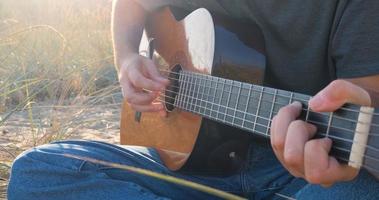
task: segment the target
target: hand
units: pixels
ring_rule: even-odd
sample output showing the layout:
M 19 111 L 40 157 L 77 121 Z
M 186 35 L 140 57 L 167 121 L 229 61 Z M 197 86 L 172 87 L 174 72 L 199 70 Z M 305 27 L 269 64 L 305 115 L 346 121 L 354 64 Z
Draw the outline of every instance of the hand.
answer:
M 168 84 L 169 80 L 161 76 L 153 62 L 149 59 L 144 57 L 137 54 L 133 54 L 128 57 L 122 64 L 120 67 L 119 80 L 121 85 L 122 91 L 124 97 L 131 107 L 133 109 L 137 111 L 144 112 L 159 112 L 161 116 L 165 116 L 166 112 L 164 107 L 162 103 L 155 101 Z
M 275 154 L 282 164 L 292 175 L 306 179 L 309 183 L 316 184 L 320 184 L 324 186 L 329 186 L 340 181 L 347 181 L 351 180 L 357 176 L 358 170 L 345 165 L 341 165 L 334 157 L 328 156 L 333 142 L 328 138 L 318 139 L 312 139 L 316 132 L 316 126 L 297 119 L 301 112 L 302 105 L 297 101 L 292 104 L 281 108 L 278 113 L 273 119 L 271 127 L 271 141 Z M 341 80 L 334 81 L 321 91 L 308 102 L 311 110 L 318 112 L 330 112 L 336 110 L 346 103 L 353 103 L 361 105 L 371 105 L 370 95 L 363 89 L 347 81 Z

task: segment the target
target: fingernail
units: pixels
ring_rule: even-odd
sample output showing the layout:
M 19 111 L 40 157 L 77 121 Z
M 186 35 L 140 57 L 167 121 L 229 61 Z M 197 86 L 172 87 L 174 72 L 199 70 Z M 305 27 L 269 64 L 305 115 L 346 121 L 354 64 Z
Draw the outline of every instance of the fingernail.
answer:
M 316 126 L 312 124 L 308 124 L 307 128 L 308 128 L 309 131 L 313 133 L 317 131 L 317 127 Z
M 294 101 L 291 105 L 296 107 L 300 109 L 301 107 L 302 109 L 302 104 L 300 102 L 296 101 Z
M 165 91 L 166 87 L 167 86 L 162 86 L 162 88 L 161 86 L 159 90 L 161 91 Z
M 124 89 L 122 88 L 121 87 L 121 92 L 123 97 L 125 97 Z
M 332 143 L 333 141 L 329 138 L 325 137 L 324 139 L 323 137 L 324 142 L 329 146 L 333 144 Z
M 165 86 L 160 83 L 157 83 L 156 88 L 157 91 L 163 91 L 165 88 Z
M 310 99 L 308 103 L 310 108 L 314 110 L 315 109 L 317 109 L 321 107 L 323 102 L 323 99 L 319 96 L 318 95 L 314 96 L 314 97 Z
M 165 85 L 169 83 L 169 80 L 165 78 L 161 77 L 157 77 L 155 80 L 159 82 L 160 84 L 164 84 Z
M 168 82 L 170 81 L 166 78 L 160 77 L 158 78 L 163 82 Z

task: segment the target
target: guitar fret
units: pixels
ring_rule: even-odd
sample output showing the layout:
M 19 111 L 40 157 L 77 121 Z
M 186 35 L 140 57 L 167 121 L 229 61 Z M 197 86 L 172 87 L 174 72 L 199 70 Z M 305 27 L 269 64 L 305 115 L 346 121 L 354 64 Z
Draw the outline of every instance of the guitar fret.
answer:
M 194 82 L 194 78 L 195 79 L 193 75 L 191 75 L 190 78 L 190 92 L 189 96 L 190 100 L 190 105 L 189 110 L 193 112 L 194 112 L 195 102 L 193 101 L 197 101 L 196 100 L 194 96 L 195 94 L 194 90 L 196 86 Z
M 235 119 L 238 108 L 239 101 L 240 97 L 242 84 L 238 82 L 240 84 L 238 90 L 236 104 L 233 117 L 232 121 L 232 125 L 236 124 L 235 123 Z
M 196 112 L 200 113 L 200 105 L 198 105 L 202 102 L 199 101 L 199 95 L 201 84 L 201 79 L 202 78 L 199 77 L 195 78 L 195 84 L 197 88 L 196 98 L 195 103 L 195 109 L 194 109 Z M 196 107 L 197 105 L 197 109 Z M 197 83 L 199 84 L 196 84 Z
M 250 87 L 248 93 L 247 101 L 244 114 L 242 123 L 242 127 L 245 127 L 246 117 L 246 113 L 248 112 L 248 108 L 250 100 L 251 92 L 252 88 L 252 84 L 250 84 Z
M 201 102 L 202 102 L 200 107 L 199 112 L 200 113 L 204 115 L 205 115 L 205 108 L 208 106 L 206 105 L 208 101 L 204 99 L 204 95 L 206 88 L 207 81 L 206 78 L 207 77 L 203 78 L 202 78 L 200 83 L 203 87 L 202 86 L 201 98 L 200 96 Z M 205 102 L 202 101 L 205 100 Z M 203 106 L 204 104 L 204 108 Z
M 329 117 L 327 128 L 326 132 L 325 137 L 329 137 L 330 128 L 332 123 L 333 116 L 334 112 L 330 112 Z
M 210 81 L 211 81 L 210 86 L 210 88 L 212 86 L 212 82 L 215 82 L 215 89 L 213 89 L 213 99 L 211 96 L 210 100 L 211 104 L 210 108 L 210 112 L 209 113 L 212 118 L 213 114 L 214 112 L 215 114 L 215 109 L 214 105 L 218 105 L 216 103 L 216 98 L 218 97 L 216 97 L 218 85 L 218 81 L 220 81 L 216 78 L 218 77 L 214 78 L 211 78 Z M 211 94 L 211 88 L 210 89 L 208 94 Z M 217 114 L 213 115 L 216 116 L 216 115 Z
M 178 80 L 179 86 L 178 93 L 175 97 L 174 102 L 174 107 L 179 107 L 178 103 L 179 103 L 180 94 L 181 88 L 180 84 L 181 82 L 180 78 L 181 78 L 179 73 Z
M 187 103 L 186 98 L 187 98 L 186 94 L 188 91 L 188 87 L 187 89 L 188 85 L 187 87 L 188 83 L 187 81 L 188 77 L 186 76 L 184 76 L 184 83 L 183 87 L 184 85 L 184 90 L 182 96 L 183 94 L 183 98 L 182 107 L 184 109 L 186 109 L 186 101 Z
M 216 111 L 214 110 L 214 106 L 216 103 L 216 93 L 218 86 L 219 79 L 216 77 L 215 80 L 216 78 L 215 83 L 216 83 L 215 88 L 213 91 L 214 91 L 213 98 L 213 100 L 211 104 L 210 115 L 212 118 L 212 114 Z M 210 93 L 211 92 L 207 93 L 210 94 Z M 209 90 L 210 92 L 210 89 Z M 217 113 L 216 114 L 217 116 Z
M 291 104 L 293 100 L 294 94 L 293 92 L 290 92 L 290 95 L 289 104 Z
M 225 107 L 226 110 L 223 120 L 224 123 L 226 121 L 226 117 L 228 112 L 229 103 L 230 101 L 231 95 L 233 88 L 233 81 L 230 87 L 230 91 L 228 92 L 228 96 L 226 104 L 226 109 Z
M 174 106 L 177 107 L 179 107 L 181 94 L 182 88 L 182 84 L 181 86 L 182 82 L 182 79 L 181 81 L 182 77 L 180 73 L 179 76 L 179 81 L 178 79 L 179 83 L 179 89 L 178 94 L 175 98 Z
M 196 80 L 194 75 L 191 75 L 191 79 L 190 84 L 191 84 L 190 95 L 191 100 L 190 101 L 190 111 L 195 112 L 195 102 L 196 100 L 195 95 L 195 91 L 196 87 L 195 82 Z
M 184 109 L 184 97 L 185 97 L 184 95 L 186 91 L 186 76 L 185 76 L 183 71 L 181 72 L 182 82 L 179 84 L 181 85 L 180 88 L 182 91 L 180 94 L 180 100 L 179 105 L 181 109 Z
M 258 104 L 255 117 L 253 128 L 253 131 L 256 131 L 257 118 L 258 118 L 260 106 L 261 106 L 261 102 L 264 90 L 264 87 L 261 87 L 260 96 L 258 102 Z
M 191 111 L 191 101 L 190 103 L 191 99 L 190 94 L 191 94 L 192 82 L 191 83 L 192 77 L 190 76 L 188 76 L 187 83 L 187 88 L 188 90 L 186 95 L 187 99 L 186 103 L 187 102 L 186 110 L 187 109 L 189 111 Z
M 187 91 L 186 84 L 187 86 L 187 80 L 186 82 L 187 77 L 185 75 L 183 71 L 183 90 L 182 97 L 181 108 L 185 110 L 185 105 L 186 95 L 185 95 Z
M 204 115 L 207 115 L 207 111 L 209 111 L 209 117 L 210 115 L 210 106 L 207 104 L 211 104 L 210 99 L 210 94 L 211 82 L 209 80 L 208 76 L 205 76 L 203 80 L 204 80 L 203 89 L 204 93 L 203 91 L 202 99 L 206 101 L 205 102 L 203 105 L 204 105 L 203 112 Z M 209 87 L 207 86 L 209 83 Z
M 186 79 L 186 85 L 185 100 L 185 109 L 188 110 L 190 109 L 190 105 L 189 100 L 190 102 L 190 95 L 189 97 L 191 85 L 190 82 L 190 76 L 187 76 Z
M 225 83 L 225 79 L 220 79 L 223 80 L 222 88 L 220 94 L 220 98 L 217 111 L 217 119 L 221 120 L 220 119 L 219 117 L 221 102 L 224 91 Z
M 209 100 L 210 102 L 209 98 L 209 94 L 210 88 L 212 86 L 207 87 L 208 83 L 210 84 L 209 79 L 208 81 L 208 76 L 205 76 L 203 80 L 204 80 L 203 89 L 203 94 L 201 96 L 201 100 L 202 98 L 205 102 L 201 105 L 204 105 L 204 109 L 203 107 L 202 112 L 205 116 L 207 112 L 206 108 L 210 108 L 208 106 Z
M 204 99 L 204 95 L 206 87 L 206 77 L 201 77 L 200 82 L 200 88 L 201 86 L 200 91 L 201 89 L 200 94 L 201 94 L 199 98 L 200 102 L 199 106 L 200 106 L 199 112 L 202 114 L 205 114 L 204 108 L 206 107 L 205 103 L 206 104 L 208 100 L 206 99 Z
M 271 125 L 271 121 L 274 107 L 275 106 L 276 98 L 278 91 L 276 88 L 274 93 L 272 102 L 273 102 L 270 110 L 269 119 L 266 130 L 266 135 L 269 135 L 269 130 Z
M 305 121 L 308 121 L 310 109 L 309 104 L 308 102 L 307 104 L 307 108 Z M 309 103 L 309 101 L 311 98 L 310 96 L 308 101 Z
M 193 106 L 192 111 L 196 113 L 197 113 L 197 106 L 198 108 L 197 100 L 198 102 L 197 95 L 197 91 L 196 91 L 199 86 L 198 86 L 197 82 L 198 78 L 197 75 L 195 76 L 193 76 L 193 83 L 194 87 L 192 91 L 193 91 L 193 95 L 192 96 L 193 100 L 192 104 Z

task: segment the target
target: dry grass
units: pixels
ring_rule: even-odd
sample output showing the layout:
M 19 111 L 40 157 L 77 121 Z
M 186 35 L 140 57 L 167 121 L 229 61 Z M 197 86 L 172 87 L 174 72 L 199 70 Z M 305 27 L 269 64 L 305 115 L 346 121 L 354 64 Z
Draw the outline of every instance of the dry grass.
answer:
M 119 108 L 121 97 L 113 63 L 110 33 L 109 28 L 111 4 L 110 0 L 71 0 L 67 1 L 55 0 L 0 0 L 0 7 L 0 198 L 5 198 L 5 190 L 12 161 L 19 153 L 28 148 L 55 140 L 70 138 L 77 138 L 98 139 L 110 142 L 117 142 L 118 132 Z

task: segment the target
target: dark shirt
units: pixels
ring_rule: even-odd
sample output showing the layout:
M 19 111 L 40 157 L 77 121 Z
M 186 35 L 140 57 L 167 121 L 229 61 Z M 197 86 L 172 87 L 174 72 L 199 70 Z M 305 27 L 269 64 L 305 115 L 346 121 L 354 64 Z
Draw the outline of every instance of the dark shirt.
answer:
M 351 78 L 379 74 L 379 0 L 234 0 L 220 0 L 216 1 L 204 0 L 185 1 L 181 0 L 139 0 L 144 8 L 151 11 L 163 6 L 171 5 L 191 11 L 203 6 L 213 13 L 239 19 L 246 19 L 251 20 L 261 28 L 265 39 L 267 66 L 265 77 L 265 85 L 277 88 L 295 91 L 313 95 L 333 80 L 339 78 Z

